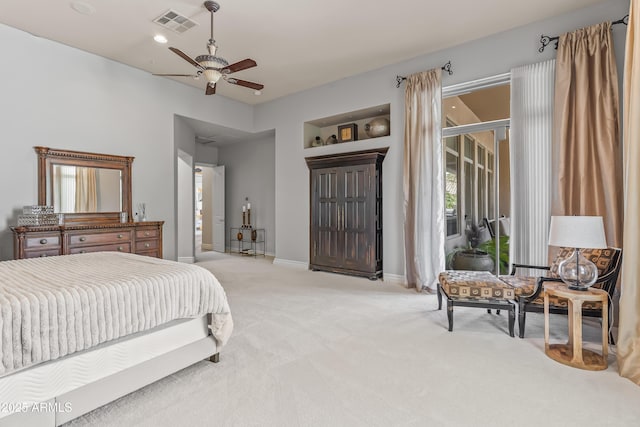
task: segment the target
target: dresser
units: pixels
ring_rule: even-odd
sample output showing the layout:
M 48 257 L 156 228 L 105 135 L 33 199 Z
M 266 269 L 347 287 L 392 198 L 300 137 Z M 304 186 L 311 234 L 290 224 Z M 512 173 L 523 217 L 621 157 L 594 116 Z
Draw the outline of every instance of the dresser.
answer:
M 105 251 L 117 251 L 162 258 L 162 233 L 163 221 L 149 221 L 147 222 L 84 224 L 79 224 L 56 226 L 26 226 L 12 227 L 14 239 L 14 258 L 19 259 L 83 253 Z

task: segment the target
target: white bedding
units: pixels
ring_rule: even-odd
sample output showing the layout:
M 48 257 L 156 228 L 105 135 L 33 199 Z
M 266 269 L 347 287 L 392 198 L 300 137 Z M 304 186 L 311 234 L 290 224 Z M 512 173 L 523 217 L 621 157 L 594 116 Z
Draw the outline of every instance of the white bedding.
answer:
M 197 266 L 154 258 L 114 252 L 84 254 L 0 262 L 0 376 L 49 360 L 54 360 L 131 334 L 148 330 L 176 319 L 191 318 L 212 312 L 212 333 L 221 347 L 225 344 L 231 333 L 233 325 L 225 293 L 219 282 L 209 271 Z

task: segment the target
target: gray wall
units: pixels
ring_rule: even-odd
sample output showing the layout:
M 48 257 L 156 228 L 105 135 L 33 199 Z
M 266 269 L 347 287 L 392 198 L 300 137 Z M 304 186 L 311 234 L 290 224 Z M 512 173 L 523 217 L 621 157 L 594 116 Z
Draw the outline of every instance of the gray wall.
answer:
M 346 149 L 338 145 L 303 150 L 303 122 L 386 103 L 391 103 L 391 136 L 362 142 L 362 149 L 384 146 L 391 147 L 383 164 L 384 186 L 384 269 L 387 276 L 397 275 L 400 281 L 404 275 L 404 256 L 402 230 L 402 163 L 404 90 L 395 88 L 395 76 L 409 74 L 441 66 L 451 59 L 454 72 L 453 76 L 443 75 L 443 85 L 446 86 L 508 72 L 514 67 L 555 57 L 555 49 L 549 48 L 542 54 L 538 53 L 540 33 L 555 35 L 607 20 L 619 19 L 628 12 L 629 0 L 614 0 L 513 30 L 335 82 L 259 105 L 255 109 L 256 131 L 276 128 L 275 154 L 276 162 L 275 191 L 276 197 L 276 255 L 278 259 L 308 263 L 309 197 L 309 177 L 304 157 L 341 151 Z M 624 56 L 625 26 L 616 26 L 613 31 L 618 62 L 621 71 Z
M 246 204 L 245 197 L 248 197 L 251 204 L 251 224 L 257 228 L 264 228 L 266 233 L 266 253 L 273 255 L 276 247 L 275 188 L 275 136 L 255 141 L 241 142 L 221 147 L 218 151 L 218 159 L 219 165 L 225 165 L 225 179 L 226 183 L 225 194 L 226 246 L 229 247 L 229 228 L 242 225 L 242 206 Z M 296 210 L 301 203 L 301 195 L 291 210 Z
M 2 155 L 0 159 L 0 180 L 6 184 L 0 187 L 0 259 L 10 259 L 13 255 L 10 226 L 16 224 L 16 215 L 23 205 L 31 205 L 37 202 L 36 156 L 32 146 L 45 145 L 54 148 L 134 156 L 132 183 L 133 203 L 146 202 L 149 220 L 164 220 L 164 253 L 166 258 L 176 259 L 176 239 L 175 190 L 177 162 L 174 141 L 174 114 L 246 131 L 253 129 L 253 107 L 220 96 L 204 97 L 201 90 L 163 78 L 153 76 L 146 72 L 0 24 L 0 47 L 4 66 L 0 67 L 0 116 L 2 120 Z M 184 152 L 195 153 L 195 140 L 180 142 Z M 19 65 L 32 63 L 33 54 L 38 55 L 38 63 L 46 65 L 46 74 L 42 74 L 42 67 Z
M 212 165 L 216 165 L 218 162 L 218 148 L 210 145 L 196 144 L 195 149 L 195 162 L 198 163 Z

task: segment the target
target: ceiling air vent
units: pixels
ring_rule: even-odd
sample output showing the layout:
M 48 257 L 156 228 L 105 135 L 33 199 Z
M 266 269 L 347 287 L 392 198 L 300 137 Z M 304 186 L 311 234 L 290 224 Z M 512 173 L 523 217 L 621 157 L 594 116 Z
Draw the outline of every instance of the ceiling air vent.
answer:
M 196 22 L 184 16 L 177 12 L 172 10 L 168 10 L 168 11 L 152 21 L 160 25 L 177 33 L 181 34 L 192 28 L 198 24 Z

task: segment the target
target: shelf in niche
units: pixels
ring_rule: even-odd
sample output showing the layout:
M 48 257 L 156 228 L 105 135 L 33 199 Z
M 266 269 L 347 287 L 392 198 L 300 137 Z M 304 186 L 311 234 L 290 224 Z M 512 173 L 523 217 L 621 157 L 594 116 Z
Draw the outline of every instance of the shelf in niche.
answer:
M 381 105 L 322 118 L 304 122 L 304 137 L 303 146 L 305 149 L 326 146 L 364 142 L 367 140 L 373 140 L 381 137 L 374 138 L 369 137 L 365 131 L 365 125 L 375 118 L 385 118 L 390 121 L 390 103 Z M 358 137 L 356 141 L 351 141 L 339 142 L 335 144 L 326 144 L 326 140 L 332 135 L 338 136 L 338 127 L 342 125 L 355 124 L 357 125 Z M 316 136 L 319 136 L 322 141 L 322 145 L 313 145 Z

